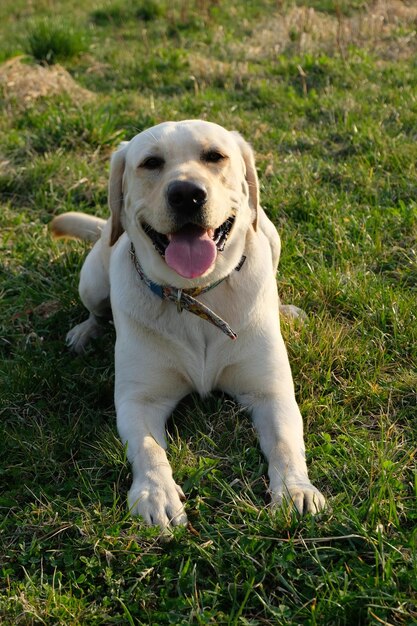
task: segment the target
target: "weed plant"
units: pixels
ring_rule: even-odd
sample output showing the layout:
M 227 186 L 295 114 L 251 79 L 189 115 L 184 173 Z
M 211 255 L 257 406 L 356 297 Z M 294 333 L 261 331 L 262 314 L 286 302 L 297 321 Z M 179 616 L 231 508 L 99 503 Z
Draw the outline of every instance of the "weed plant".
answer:
M 60 18 L 43 18 L 41 19 L 34 19 L 28 26 L 24 41 L 24 50 L 33 57 L 36 61 L 47 64 L 53 64 L 59 61 L 68 60 L 86 50 L 86 36 L 68 21 Z

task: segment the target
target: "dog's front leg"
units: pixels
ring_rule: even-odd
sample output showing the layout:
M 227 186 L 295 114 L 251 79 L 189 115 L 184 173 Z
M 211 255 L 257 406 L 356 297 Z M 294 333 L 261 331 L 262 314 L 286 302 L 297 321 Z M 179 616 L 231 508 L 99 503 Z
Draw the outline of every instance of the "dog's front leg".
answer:
M 128 502 L 131 513 L 135 515 L 141 515 L 148 524 L 157 525 L 163 528 L 170 526 L 184 525 L 188 522 L 181 500 L 185 498 L 182 490 L 174 481 L 171 468 L 165 452 L 165 422 L 177 402 L 149 401 L 149 397 L 142 396 L 138 393 L 127 395 L 119 390 L 116 394 L 117 420 L 119 433 L 124 444 L 127 444 L 127 455 L 132 467 L 133 481 L 128 496 Z
M 254 425 L 258 432 L 261 446 L 268 462 L 268 468 L 272 506 L 277 507 L 286 500 L 292 502 L 300 513 L 316 513 L 324 507 L 325 500 L 321 493 L 310 482 L 306 465 L 302 418 L 296 401 L 292 377 L 286 349 L 281 334 L 277 332 L 273 319 L 269 331 L 264 322 L 264 334 L 254 338 L 244 359 L 224 371 L 220 381 L 221 389 L 236 398 L 242 406 L 251 413 Z
M 286 389 L 286 393 L 270 396 L 257 396 L 251 403 L 253 422 L 259 434 L 261 448 L 267 458 L 271 497 L 273 506 L 279 506 L 285 500 L 292 501 L 299 513 L 316 513 L 324 507 L 325 501 L 324 497 L 312 484 L 309 480 L 305 457 L 305 450 L 303 438 L 303 428 L 301 415 L 294 397 Z

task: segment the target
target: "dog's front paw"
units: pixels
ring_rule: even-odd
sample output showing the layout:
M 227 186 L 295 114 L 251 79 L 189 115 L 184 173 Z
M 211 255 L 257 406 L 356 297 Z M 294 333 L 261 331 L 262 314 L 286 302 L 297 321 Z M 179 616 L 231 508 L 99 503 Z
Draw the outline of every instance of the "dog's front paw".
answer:
M 129 509 L 132 515 L 140 515 L 149 525 L 155 525 L 165 528 L 171 526 L 186 525 L 188 520 L 181 500 L 185 499 L 182 489 L 176 484 L 172 478 L 167 479 L 160 476 L 151 476 L 143 480 L 134 482 L 128 494 L 128 501 Z
M 319 513 L 325 506 L 325 498 L 313 484 L 307 481 L 305 482 L 299 482 L 291 484 L 287 483 L 280 489 L 272 491 L 271 496 L 271 508 L 276 509 L 284 505 L 284 503 L 289 503 L 293 505 L 301 515 L 309 513 L 314 514 Z

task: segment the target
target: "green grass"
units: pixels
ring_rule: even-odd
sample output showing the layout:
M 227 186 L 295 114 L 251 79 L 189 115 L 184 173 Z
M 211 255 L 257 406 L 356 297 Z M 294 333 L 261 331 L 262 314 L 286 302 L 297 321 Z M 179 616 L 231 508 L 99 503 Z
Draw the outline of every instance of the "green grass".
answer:
M 161 3 L 154 0 L 143 0 L 142 2 L 130 4 L 123 2 L 110 3 L 93 11 L 91 15 L 92 21 L 99 26 L 106 26 L 108 25 L 121 27 L 125 25 L 127 21 L 140 19 L 145 22 L 151 21 L 161 17 L 166 14 L 167 7 Z
M 246 625 L 407 625 L 417 623 L 417 479 L 416 475 L 417 295 L 417 186 L 415 18 L 385 19 L 384 31 L 366 31 L 367 9 L 362 1 L 333 3 L 323 0 L 293 3 L 193 0 L 104 3 L 61 0 L 54 4 L 55 18 L 88 43 L 66 58 L 65 67 L 79 84 L 97 94 L 88 102 L 70 94 L 29 101 L 2 86 L 0 126 L 0 245 L 1 249 L 0 366 L 1 429 L 0 446 L 0 621 L 6 625 L 211 624 Z M 282 323 L 304 421 L 310 477 L 328 498 L 329 508 L 318 519 L 300 519 L 286 510 L 272 517 L 265 506 L 266 468 L 249 419 L 227 397 L 186 398 L 169 423 L 169 454 L 177 480 L 187 493 L 186 509 L 194 530 L 177 529 L 170 543 L 126 513 L 130 468 L 116 432 L 113 399 L 113 328 L 84 357 L 75 358 L 63 347 L 66 330 L 86 317 L 77 295 L 78 275 L 87 247 L 77 242 L 52 242 L 46 228 L 53 215 L 74 209 L 105 216 L 109 156 L 118 142 L 161 120 L 203 117 L 240 131 L 256 149 L 263 204 L 282 234 L 283 250 L 278 279 L 282 299 L 302 307 L 309 316 L 305 325 Z M 5 0 L 0 9 L 1 60 L 30 50 L 21 35 L 50 17 L 50 4 Z M 346 26 L 342 40 L 332 36 L 328 19 Z
M 72 25 L 69 21 L 45 18 L 32 21 L 28 26 L 27 32 L 24 39 L 24 48 L 26 52 L 34 57 L 37 61 L 48 64 L 54 64 L 59 60 L 61 61 L 69 59 L 83 52 L 86 48 L 85 35 Z

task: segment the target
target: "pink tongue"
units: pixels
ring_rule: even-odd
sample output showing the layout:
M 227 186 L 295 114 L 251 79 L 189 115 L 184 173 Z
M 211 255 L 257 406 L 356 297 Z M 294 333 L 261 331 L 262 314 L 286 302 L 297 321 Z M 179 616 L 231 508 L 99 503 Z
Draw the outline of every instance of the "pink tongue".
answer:
M 178 274 L 186 278 L 194 278 L 202 275 L 209 269 L 216 259 L 217 253 L 216 245 L 205 230 L 199 226 L 187 225 L 177 232 L 172 234 L 168 245 L 165 252 L 165 260 L 168 266 L 175 270 Z

